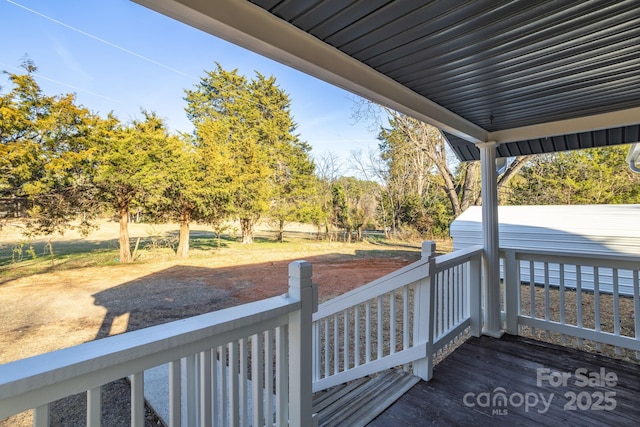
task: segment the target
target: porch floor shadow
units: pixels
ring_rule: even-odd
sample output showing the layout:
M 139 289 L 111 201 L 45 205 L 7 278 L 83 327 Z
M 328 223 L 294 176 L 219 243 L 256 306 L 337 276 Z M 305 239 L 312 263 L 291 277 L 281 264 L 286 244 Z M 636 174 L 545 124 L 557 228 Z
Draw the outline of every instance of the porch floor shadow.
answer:
M 402 426 L 586 426 L 640 426 L 640 365 L 561 346 L 515 336 L 506 335 L 499 339 L 484 336 L 468 340 L 434 368 L 433 379 L 428 382 L 420 381 L 378 417 L 367 425 L 373 427 Z

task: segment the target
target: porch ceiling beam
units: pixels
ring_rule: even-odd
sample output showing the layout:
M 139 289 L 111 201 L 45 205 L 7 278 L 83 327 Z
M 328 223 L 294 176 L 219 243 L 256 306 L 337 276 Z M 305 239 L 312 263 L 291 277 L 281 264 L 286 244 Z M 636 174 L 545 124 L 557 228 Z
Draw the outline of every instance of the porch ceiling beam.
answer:
M 422 96 L 313 36 L 280 19 L 263 9 L 247 1 L 229 0 L 132 0 L 138 3 L 218 37 L 272 59 L 378 103 L 438 127 L 473 143 L 487 141 L 487 131 L 447 109 Z
M 606 129 L 622 127 L 640 123 L 640 107 L 606 113 L 558 121 L 544 123 L 522 127 L 491 132 L 488 135 L 488 139 L 496 142 L 500 144 L 504 143 L 570 134 Z

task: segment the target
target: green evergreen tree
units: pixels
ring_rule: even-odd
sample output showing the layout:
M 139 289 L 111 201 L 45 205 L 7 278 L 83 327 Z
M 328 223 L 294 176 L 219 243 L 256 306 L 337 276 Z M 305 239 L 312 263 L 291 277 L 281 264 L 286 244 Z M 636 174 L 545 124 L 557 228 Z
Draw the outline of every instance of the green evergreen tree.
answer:
M 640 175 L 632 172 L 625 160 L 629 146 L 622 145 L 582 150 L 570 151 L 536 156 L 522 169 L 520 177 L 511 183 L 508 203 L 516 205 L 546 205 L 601 204 L 640 203 Z
M 172 155 L 171 151 L 167 146 L 167 141 L 171 140 L 164 124 L 154 113 L 144 112 L 144 120 L 135 120 L 129 125 L 125 126 L 112 116 L 103 121 L 95 149 L 95 168 L 93 183 L 98 191 L 98 197 L 115 211 L 120 224 L 119 239 L 119 261 L 126 263 L 132 261 L 128 225 L 131 208 L 136 204 L 143 205 L 164 192 L 168 184 L 165 178 L 165 169 L 166 159 Z
M 62 233 L 73 225 L 74 220 L 81 217 L 80 230 L 85 233 L 91 229 L 89 220 L 96 212 L 93 205 L 93 191 L 90 181 L 93 131 L 97 118 L 86 109 L 76 104 L 75 95 L 48 96 L 43 93 L 33 75 L 38 70 L 30 60 L 23 64 L 24 74 L 7 73 L 13 86 L 6 94 L 0 96 L 0 196 L 6 198 L 22 197 L 27 199 L 30 206 L 26 234 L 49 235 L 57 232 Z
M 207 72 L 194 89 L 186 91 L 187 113 L 195 126 L 196 145 L 203 154 L 205 163 L 211 164 L 213 158 L 224 161 L 225 169 L 216 171 L 216 200 L 225 206 L 221 210 L 235 216 L 240 222 L 243 243 L 253 243 L 254 223 L 272 208 L 272 214 L 284 222 L 296 217 L 291 202 L 297 193 L 301 195 L 309 187 L 313 176 L 313 164 L 307 155 L 311 147 L 300 141 L 294 133 L 295 125 L 291 117 L 289 96 L 278 87 L 274 77 L 268 78 L 258 73 L 255 79 L 250 81 L 236 71 L 226 71 L 218 64 L 214 71 Z

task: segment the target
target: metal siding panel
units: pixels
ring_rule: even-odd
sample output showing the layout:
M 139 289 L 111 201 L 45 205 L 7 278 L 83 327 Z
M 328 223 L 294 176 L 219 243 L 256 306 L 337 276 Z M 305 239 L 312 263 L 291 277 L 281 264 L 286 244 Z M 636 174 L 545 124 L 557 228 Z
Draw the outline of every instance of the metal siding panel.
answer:
M 313 7 L 303 14 L 298 16 L 294 19 L 291 17 L 285 19 L 294 25 L 312 34 L 313 34 L 313 29 L 333 16 L 341 11 L 349 5 L 341 0 L 323 0 L 316 3 Z
M 420 22 L 421 17 L 418 10 L 426 8 L 412 0 L 404 0 L 400 1 L 395 1 L 387 4 L 365 17 L 344 28 L 326 39 L 327 42 L 347 53 L 352 55 L 359 50 L 358 46 L 365 47 L 375 44 L 392 36 L 406 31 L 408 27 L 413 26 L 409 23 L 407 18 L 411 18 L 411 21 Z
M 341 49 L 401 83 L 489 131 L 493 131 L 613 111 L 640 106 L 640 20 L 638 0 L 617 1 L 613 0 L 508 1 L 481 0 L 470 2 L 429 2 L 370 0 L 347 2 L 340 0 L 319 0 L 304 2 L 292 0 L 251 0 L 258 6 Z M 499 156 L 507 156 L 639 142 L 640 124 L 623 128 L 561 136 L 546 140 L 518 141 L 498 147 Z M 450 144 L 461 160 L 478 159 L 477 147 L 458 138 L 448 136 Z
M 499 206 L 498 211 L 500 248 L 521 249 L 562 252 L 568 255 L 577 254 L 595 254 L 606 255 L 627 254 L 636 255 L 640 254 L 640 229 L 637 225 L 637 219 L 640 215 L 640 205 L 575 205 L 571 206 Z M 472 245 L 482 244 L 482 223 L 480 207 L 471 207 L 454 220 L 450 227 L 454 250 L 459 250 Z M 601 291 L 610 292 L 612 284 L 610 270 L 601 269 Z M 621 274 L 620 293 L 631 294 L 633 289 L 630 275 Z M 552 279 L 558 277 L 557 266 L 550 265 L 550 274 Z M 588 279 L 583 282 L 583 289 L 588 289 L 592 285 Z M 542 281 L 542 275 L 538 273 L 536 265 L 536 281 Z M 570 276 L 564 278 L 570 280 Z
M 490 8 L 492 2 L 488 0 L 482 0 L 473 2 L 465 7 L 461 7 L 454 2 L 436 2 L 429 5 L 430 15 L 425 14 L 424 22 L 419 25 L 407 29 L 396 37 L 385 40 L 360 51 L 356 57 L 375 68 L 387 63 L 391 63 L 397 59 L 406 57 L 410 53 L 425 53 L 442 44 L 444 39 L 449 36 L 447 28 L 455 29 L 455 26 L 466 19 L 471 19 L 475 15 L 481 16 L 480 14 Z
M 578 149 L 580 149 L 578 136 L 575 134 L 570 134 L 572 135 L 567 135 L 567 149 L 571 150 Z
M 576 11 L 578 18 L 550 28 L 545 28 L 546 24 L 542 19 L 535 22 L 536 26 L 544 28 L 543 31 L 534 31 L 524 37 L 518 33 L 519 29 L 515 29 L 514 35 L 518 36 L 515 44 L 511 45 L 503 43 L 491 50 L 489 45 L 461 58 L 449 58 L 443 65 L 445 70 L 455 68 L 457 76 L 461 76 L 467 79 L 467 84 L 486 81 L 491 75 L 520 76 L 540 67 L 552 71 L 556 66 L 571 66 L 571 58 L 580 59 L 580 55 L 584 54 L 588 57 L 598 56 L 607 51 L 616 51 L 624 47 L 633 45 L 633 39 L 638 30 L 637 23 L 638 18 L 636 8 L 627 5 L 625 9 L 610 11 L 606 17 L 599 14 L 594 16 L 580 16 L 580 11 Z M 459 87 L 459 81 L 451 76 L 440 76 L 437 71 L 441 65 L 431 62 L 430 67 L 433 71 L 433 79 L 441 83 L 433 88 L 448 91 Z M 490 55 L 493 60 L 489 63 L 483 63 L 481 55 Z M 584 3 L 591 9 L 600 10 L 597 3 Z M 585 33 L 589 28 L 594 33 L 589 38 L 585 37 Z M 626 18 L 627 22 L 620 23 L 620 14 Z M 476 42 L 471 45 L 482 47 L 482 42 Z M 607 24 L 615 27 L 603 31 Z M 486 43 L 492 42 L 499 35 L 491 38 Z M 599 52 L 592 51 L 600 48 Z
M 329 17 L 314 27 L 310 32 L 321 40 L 325 40 L 329 37 L 350 26 L 387 4 L 391 0 L 362 0 L 355 2 L 351 2 L 348 6 Z
M 318 1 L 312 2 L 310 1 L 300 2 L 296 0 L 286 0 L 284 1 L 280 1 L 276 6 L 271 8 L 270 11 L 277 16 L 283 18 L 289 22 L 293 21 L 300 16 L 308 12 L 312 9 L 317 6 L 322 2 Z
M 640 125 L 637 125 L 633 126 L 628 126 L 624 128 L 623 144 L 624 143 L 634 143 L 640 141 Z

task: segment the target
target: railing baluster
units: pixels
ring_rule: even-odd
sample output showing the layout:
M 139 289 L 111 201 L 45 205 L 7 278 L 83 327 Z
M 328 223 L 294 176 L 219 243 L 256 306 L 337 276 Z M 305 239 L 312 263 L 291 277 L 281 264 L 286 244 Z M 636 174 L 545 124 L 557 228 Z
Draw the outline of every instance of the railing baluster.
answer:
M 533 260 L 529 260 L 529 272 L 530 280 L 529 284 L 530 288 L 530 314 L 531 318 L 537 318 L 536 310 L 536 306 L 535 299 L 536 301 L 535 276 L 535 265 Z M 533 335 L 535 335 L 536 329 L 533 327 L 531 327 L 531 331 Z
M 410 342 L 409 340 L 411 327 L 409 317 L 409 302 L 410 298 L 409 294 L 410 290 L 408 285 L 403 288 L 403 349 L 408 349 L 410 346 Z
M 349 313 L 349 309 L 343 310 L 343 371 L 349 369 L 350 357 L 350 350 L 349 352 L 350 344 L 350 328 Z
M 544 307 L 545 305 L 544 317 L 547 322 L 550 320 L 550 294 L 549 271 L 549 263 L 544 261 Z M 546 330 L 545 333 L 548 339 L 551 335 L 549 330 Z
M 577 319 L 577 326 L 582 329 L 583 323 L 582 300 L 582 270 L 580 265 L 576 265 L 576 297 Z M 583 347 L 584 342 L 582 338 L 578 338 L 578 345 Z
M 233 341 L 228 344 L 229 348 L 229 365 L 228 369 L 229 377 L 229 423 L 231 427 L 239 427 L 239 365 L 238 356 L 239 348 L 238 341 Z
M 49 404 L 45 404 L 34 408 L 33 415 L 33 427 L 49 427 L 50 421 L 50 409 Z
M 256 334 L 251 337 L 252 349 L 251 353 L 252 357 L 251 363 L 252 375 L 252 384 L 253 426 L 260 426 L 264 425 L 264 420 L 263 416 L 264 412 L 264 382 L 263 384 L 264 364 L 263 354 L 264 346 L 261 334 Z
M 264 372 L 265 406 L 264 410 L 265 418 L 265 425 L 271 425 L 275 420 L 273 411 L 274 403 L 273 393 L 274 391 L 274 377 L 275 373 L 273 369 L 274 359 L 274 352 L 273 331 L 270 329 L 264 332 L 265 345 L 264 352 Z
M 595 266 L 597 267 L 593 267 L 594 277 L 594 308 L 595 320 L 594 318 L 595 326 L 595 331 L 600 332 L 601 331 L 600 302 L 599 279 L 600 274 L 599 271 L 599 267 Z M 596 348 L 599 352 L 601 349 L 601 343 L 596 341 Z
M 632 287 L 633 289 L 634 315 L 635 323 L 634 321 L 635 336 L 636 340 L 640 341 L 640 289 L 639 270 L 635 269 L 637 270 L 633 270 Z M 640 351 L 636 351 L 636 358 L 640 360 Z
M 389 311 L 389 354 L 394 354 L 396 351 L 396 306 L 395 302 L 396 294 L 394 289 L 390 294 Z
M 340 372 L 339 365 L 340 360 L 339 355 L 339 319 L 338 314 L 333 316 L 333 340 L 334 346 L 333 357 L 334 367 L 333 374 Z
M 168 364 L 169 373 L 169 427 L 179 427 L 181 423 L 181 360 L 175 360 Z
M 565 264 L 559 264 L 559 293 L 560 315 L 560 323 L 565 326 L 565 268 Z M 566 344 L 566 335 L 561 333 L 561 340 L 562 344 Z
M 320 323 L 316 322 L 312 323 L 313 347 L 312 359 L 313 369 L 313 376 L 312 381 L 314 382 L 320 379 L 321 363 L 321 344 L 320 327 Z
M 617 268 L 612 269 L 613 279 L 613 299 L 614 321 L 614 333 L 616 336 L 620 336 L 620 317 L 619 294 L 619 285 L 618 276 L 619 272 Z M 615 346 L 615 353 L 619 355 L 621 354 L 621 350 L 619 346 Z
M 219 382 L 219 367 L 220 363 L 218 357 L 218 348 L 213 348 L 211 354 L 211 361 L 212 395 L 211 401 L 212 409 L 212 418 L 215 425 L 223 425 L 220 416 L 221 411 L 220 408 L 219 403 L 221 399 L 220 393 L 218 391 L 220 387 Z
M 329 354 L 330 356 L 329 345 L 330 341 L 329 328 L 329 319 L 328 317 L 324 319 L 324 355 L 323 353 L 324 361 L 324 373 L 323 377 L 326 377 L 330 376 L 330 359 Z
M 410 348 L 410 333 L 411 327 L 409 319 L 409 285 L 403 287 L 403 295 L 402 299 L 403 303 L 403 319 L 402 323 L 403 341 L 403 350 Z M 408 363 L 403 366 L 403 371 L 409 372 L 410 366 Z
M 101 386 L 93 389 L 87 390 L 87 427 L 99 427 L 101 424 Z
M 220 374 L 219 378 L 220 386 L 220 418 L 223 426 L 227 426 L 229 417 L 229 370 L 227 365 L 228 363 L 228 346 L 223 344 L 220 348 L 220 359 L 219 363 L 220 369 Z
M 356 304 L 354 307 L 354 366 L 360 366 L 360 305 Z
M 206 350 L 200 353 L 200 376 L 199 380 L 200 392 L 199 400 L 200 410 L 200 424 L 203 426 L 208 426 L 213 425 L 212 412 L 212 368 L 211 364 L 212 352 L 211 350 Z
M 456 296 L 455 301 L 456 305 L 455 316 L 455 322 L 456 324 L 462 320 L 462 284 L 461 275 L 462 265 L 455 266 L 455 275 L 456 279 L 455 284 L 455 292 Z
M 383 303 L 382 296 L 377 297 L 377 353 L 376 358 L 379 359 L 383 357 Z
M 444 301 L 443 303 L 444 272 L 440 272 L 442 273 L 437 273 L 436 277 L 435 288 L 436 294 L 434 308 L 435 312 L 433 318 L 437 323 L 435 330 L 436 332 L 435 336 L 441 336 L 443 329 L 443 317 L 444 309 L 443 311 Z
M 196 366 L 195 355 L 190 355 L 185 358 L 186 370 L 186 424 L 189 426 L 196 425 L 197 415 L 196 394 L 197 396 L 196 371 Z
M 446 326 L 445 331 L 449 330 L 453 324 L 453 316 L 455 301 L 455 296 L 453 292 L 453 279 L 454 281 L 453 269 L 446 269 L 447 281 L 447 289 L 446 293 L 447 305 L 447 309 Z
M 246 427 L 249 425 L 248 420 L 248 395 L 249 393 L 247 388 L 248 372 L 248 342 L 249 338 L 242 338 L 238 340 L 239 358 L 239 385 L 238 389 L 239 405 L 239 425 L 242 427 Z M 256 340 L 256 335 L 252 335 L 250 339 L 252 343 Z M 253 354 L 252 352 L 252 357 L 256 357 Z
M 289 393 L 288 378 L 289 374 L 288 369 L 288 347 L 287 342 L 288 332 L 286 326 L 281 326 L 276 329 L 276 334 L 275 338 L 276 342 L 276 405 L 276 423 L 277 427 L 284 427 L 288 426 L 289 413 L 288 412 L 288 397 Z
M 144 415 L 145 411 L 144 400 L 144 372 L 139 372 L 130 376 L 131 388 L 131 427 L 144 427 Z
M 371 360 L 372 341 L 371 338 L 371 300 L 367 300 L 365 304 L 365 363 L 369 363 Z

